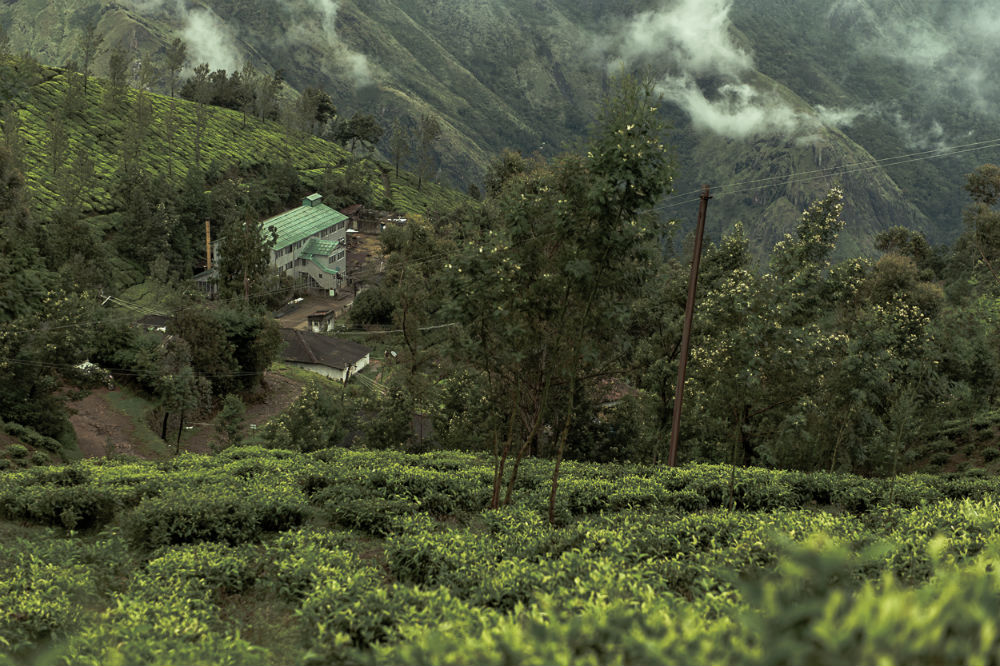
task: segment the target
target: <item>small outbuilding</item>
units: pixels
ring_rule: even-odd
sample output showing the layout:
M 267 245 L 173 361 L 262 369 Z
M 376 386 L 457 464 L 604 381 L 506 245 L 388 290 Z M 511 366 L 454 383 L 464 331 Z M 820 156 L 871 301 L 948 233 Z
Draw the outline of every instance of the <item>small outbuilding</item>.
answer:
M 284 362 L 345 383 L 350 377 L 364 369 L 370 363 L 370 349 L 352 341 L 335 338 L 310 332 L 284 328 L 279 331 L 285 344 L 281 357 Z
M 335 322 L 335 313 L 333 309 L 327 310 L 318 310 L 307 316 L 308 327 L 311 332 L 316 333 L 325 333 L 333 331 Z

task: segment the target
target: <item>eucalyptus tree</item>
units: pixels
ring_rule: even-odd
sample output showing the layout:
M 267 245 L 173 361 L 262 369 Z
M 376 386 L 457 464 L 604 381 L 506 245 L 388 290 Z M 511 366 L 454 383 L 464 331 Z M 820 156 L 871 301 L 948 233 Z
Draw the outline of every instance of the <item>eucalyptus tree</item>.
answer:
M 650 212 L 660 195 L 670 190 L 671 167 L 651 85 L 626 77 L 613 97 L 608 98 L 586 155 L 570 155 L 549 162 L 525 161 L 486 204 L 480 221 L 446 269 L 451 277 L 453 304 L 464 328 L 467 358 L 488 376 L 497 413 L 493 424 L 496 460 L 492 507 L 500 506 L 503 482 L 508 481 L 505 501 L 509 501 L 520 460 L 550 430 L 556 461 L 550 497 L 550 521 L 554 513 L 559 467 L 574 418 L 576 396 L 587 384 L 617 371 L 630 350 L 624 324 L 632 304 L 654 272 L 659 255 L 657 217 Z M 516 457 L 508 479 L 505 467 L 511 452 Z

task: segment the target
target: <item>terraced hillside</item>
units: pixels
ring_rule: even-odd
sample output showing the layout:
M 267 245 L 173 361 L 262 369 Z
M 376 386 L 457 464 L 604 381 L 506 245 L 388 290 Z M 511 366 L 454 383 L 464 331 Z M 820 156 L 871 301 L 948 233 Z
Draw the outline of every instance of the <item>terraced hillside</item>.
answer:
M 289 131 L 278 122 L 262 121 L 235 111 L 214 107 L 203 107 L 187 101 L 130 89 L 120 104 L 107 104 L 107 80 L 91 78 L 84 97 L 81 86 L 70 82 L 71 73 L 55 68 L 9 63 L 23 82 L 8 105 L 15 110 L 4 119 L 4 128 L 15 125 L 23 153 L 21 157 L 30 186 L 34 207 L 44 217 L 62 205 L 67 187 L 79 186 L 79 206 L 86 215 L 101 216 L 116 212 L 117 203 L 112 195 L 112 180 L 126 152 L 132 152 L 143 168 L 180 188 L 189 169 L 217 170 L 238 166 L 250 168 L 265 162 L 288 162 L 309 182 L 318 183 L 326 170 L 342 175 L 349 163 L 356 163 L 347 149 L 306 133 Z M 388 201 L 402 212 L 422 213 L 432 208 L 445 208 L 466 200 L 461 194 L 435 183 L 426 183 L 418 190 L 416 178 L 402 171 L 399 179 L 381 177 L 389 166 L 366 159 L 361 165 L 363 177 L 377 201 Z M 81 163 L 91 163 L 85 174 Z M 392 186 L 388 198 L 384 184 Z M 54 144 L 62 146 L 56 154 Z

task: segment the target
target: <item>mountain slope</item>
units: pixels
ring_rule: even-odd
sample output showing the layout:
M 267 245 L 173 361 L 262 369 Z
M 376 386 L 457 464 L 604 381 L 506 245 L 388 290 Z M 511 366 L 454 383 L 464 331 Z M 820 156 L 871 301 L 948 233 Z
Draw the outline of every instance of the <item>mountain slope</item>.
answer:
M 70 87 L 65 70 L 44 67 L 37 69 L 13 102 L 34 206 L 44 215 L 58 208 L 68 181 L 81 177 L 75 171 L 81 153 L 92 163 L 92 173 L 88 173 L 80 191 L 80 209 L 85 215 L 98 216 L 113 213 L 117 205 L 110 191 L 115 171 L 119 168 L 125 144 L 131 135 L 138 144 L 138 159 L 146 170 L 179 186 L 190 168 L 216 169 L 239 165 L 248 167 L 265 162 L 284 161 L 295 167 L 306 181 L 315 183 L 327 167 L 342 174 L 351 158 L 349 150 L 301 131 L 290 133 L 276 122 L 264 121 L 226 109 L 210 107 L 198 150 L 197 104 L 152 93 L 143 94 L 152 109 L 137 135 L 132 117 L 136 112 L 137 91 L 131 90 L 123 104 L 112 108 L 104 101 L 106 82 L 91 79 L 85 99 L 74 97 L 81 92 Z M 399 179 L 389 178 L 392 202 L 403 211 L 423 213 L 431 208 L 454 205 L 465 199 L 460 193 L 430 182 L 418 191 L 415 177 L 402 171 Z M 387 198 L 382 176 L 375 164 L 366 161 L 364 177 L 378 201 Z M 67 146 L 57 168 L 53 160 L 52 147 L 55 119 L 60 118 Z
M 438 115 L 445 131 L 437 148 L 442 177 L 461 185 L 479 180 L 492 155 L 505 147 L 549 154 L 580 139 L 598 107 L 610 73 L 624 67 L 646 69 L 662 83 L 677 156 L 676 191 L 786 176 L 1000 136 L 999 87 L 987 75 L 998 58 L 988 39 L 991 21 L 981 0 L 961 0 L 946 7 L 928 0 L 856 0 L 784 2 L 777 0 L 634 0 L 623 3 L 559 0 L 342 0 L 288 0 L 277 5 L 256 0 L 204 0 L 184 3 L 150 0 L 117 3 L 99 0 L 12 1 L 0 7 L 0 22 L 8 27 L 15 50 L 28 49 L 49 62 L 74 58 L 74 42 L 86 21 L 96 20 L 108 43 L 130 44 L 155 59 L 175 33 L 188 40 L 193 62 L 209 59 L 215 67 L 235 68 L 248 57 L 261 69 L 280 69 L 294 88 L 319 85 L 332 94 L 342 116 L 358 109 L 375 114 L 386 127 L 398 118 L 413 128 L 421 114 Z M 849 201 L 846 248 L 867 251 L 874 232 L 899 223 L 923 230 L 935 241 L 951 240 L 959 231 L 962 175 L 993 156 L 977 151 L 791 184 L 715 197 L 712 213 L 722 215 L 722 228 L 744 219 L 760 250 L 791 229 L 801 207 L 835 182 L 846 186 Z M 734 126 L 755 113 L 763 125 L 749 130 Z M 693 218 L 695 206 L 669 208 L 683 219 Z M 952 77 L 934 76 L 937 67 Z

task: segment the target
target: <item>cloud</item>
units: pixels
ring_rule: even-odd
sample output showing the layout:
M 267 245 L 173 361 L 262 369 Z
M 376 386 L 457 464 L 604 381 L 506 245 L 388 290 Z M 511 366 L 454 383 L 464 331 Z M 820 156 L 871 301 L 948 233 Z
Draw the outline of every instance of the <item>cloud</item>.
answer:
M 993 0 L 955 0 L 931 4 L 923 10 L 903 14 L 899 4 L 884 0 L 837 0 L 828 11 L 827 17 L 852 27 L 848 36 L 855 50 L 900 64 L 923 95 L 954 100 L 957 96 L 974 110 L 984 114 L 993 114 L 1000 103 L 1000 85 L 994 73 L 1000 62 L 997 37 L 1000 32 L 1000 14 Z
M 318 23 L 310 16 L 301 16 L 287 34 L 289 41 L 303 46 L 317 48 L 327 52 L 332 51 L 335 56 L 334 65 L 358 87 L 367 86 L 373 83 L 372 66 L 365 55 L 352 50 L 337 35 L 336 20 L 340 5 L 333 0 L 306 0 L 306 4 L 320 19 Z
M 691 77 L 673 77 L 663 80 L 657 87 L 658 92 L 684 110 L 691 118 L 694 129 L 710 131 L 728 138 L 743 139 L 759 135 L 785 135 L 795 133 L 803 121 L 802 115 L 783 104 L 768 99 L 750 85 L 742 83 L 727 83 L 720 86 L 711 100 Z
M 668 52 L 682 71 L 697 76 L 720 74 L 736 77 L 753 68 L 753 56 L 734 45 L 729 35 L 728 13 L 731 6 L 730 0 L 683 0 L 669 9 L 645 11 L 633 17 L 625 27 L 621 36 L 622 44 L 619 55 L 627 64 Z
M 190 64 L 195 65 L 207 62 L 212 70 L 221 69 L 231 72 L 239 70 L 243 60 L 236 36 L 230 26 L 209 8 L 203 7 L 188 9 L 184 0 L 130 0 L 130 4 L 137 12 L 147 15 L 157 12 L 164 12 L 173 17 L 182 27 L 178 34 L 186 44 Z
M 773 89 L 762 89 L 750 82 L 754 78 L 754 58 L 752 52 L 738 45 L 733 39 L 729 14 L 732 0 L 677 0 L 658 9 L 640 13 L 625 22 L 601 47 L 610 58 L 631 67 L 655 64 L 662 73 L 657 88 L 664 98 L 678 106 L 690 116 L 694 128 L 737 140 L 764 135 L 791 136 L 817 132 L 822 125 L 845 126 L 859 115 L 861 111 L 821 109 L 814 113 L 794 108 Z
M 221 69 L 231 72 L 238 70 L 242 59 L 235 38 L 228 25 L 210 10 L 194 9 L 185 13 L 185 24 L 180 33 L 182 38 L 186 43 L 190 62 L 197 64 L 207 62 L 212 70 Z

